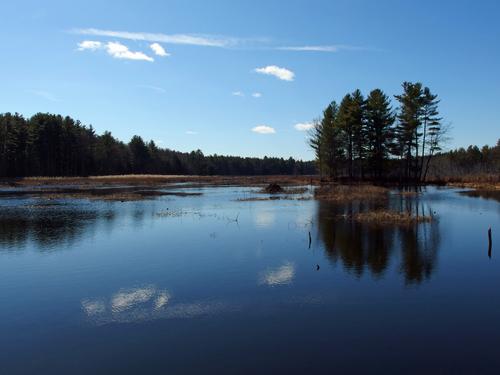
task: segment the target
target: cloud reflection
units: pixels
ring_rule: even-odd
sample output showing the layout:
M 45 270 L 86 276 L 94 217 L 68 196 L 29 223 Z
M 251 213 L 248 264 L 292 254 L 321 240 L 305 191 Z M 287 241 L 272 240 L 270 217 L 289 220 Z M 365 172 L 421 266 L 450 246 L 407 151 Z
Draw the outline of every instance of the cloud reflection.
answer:
M 254 215 L 254 220 L 257 226 L 268 227 L 273 225 L 275 221 L 275 214 L 273 211 L 269 210 L 257 210 Z
M 124 290 L 117 293 L 112 297 L 111 302 L 111 307 L 113 312 L 118 312 L 126 310 L 138 304 L 145 303 L 149 301 L 153 296 L 155 292 L 155 288 L 150 286 L 150 287 L 132 289 L 130 290 Z
M 270 286 L 290 284 L 295 276 L 295 264 L 287 262 L 281 266 L 277 268 L 268 270 L 261 276 L 260 281 L 261 284 L 265 284 Z
M 106 299 L 99 298 L 91 299 L 85 299 L 81 301 L 82 310 L 91 321 L 99 325 L 113 323 L 133 323 L 158 319 L 191 318 L 206 315 L 210 315 L 225 311 L 231 310 L 235 308 L 226 303 L 218 301 L 197 301 L 189 303 L 171 303 L 172 297 L 171 293 L 164 289 L 160 289 L 153 285 L 146 286 L 128 289 L 122 289 Z

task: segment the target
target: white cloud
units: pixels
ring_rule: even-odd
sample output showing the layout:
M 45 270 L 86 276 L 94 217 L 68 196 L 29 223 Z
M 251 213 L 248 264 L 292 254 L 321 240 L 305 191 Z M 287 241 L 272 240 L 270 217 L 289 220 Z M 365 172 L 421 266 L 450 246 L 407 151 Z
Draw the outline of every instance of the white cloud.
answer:
M 153 43 L 149 45 L 151 46 L 150 47 L 156 55 L 163 57 L 168 56 L 170 56 L 170 54 L 166 52 L 166 50 L 158 43 Z
M 55 102 L 61 101 L 58 98 L 51 93 L 46 91 L 34 90 L 28 90 L 29 93 L 39 96 L 47 100 Z
M 291 283 L 295 275 L 295 265 L 289 262 L 286 263 L 279 267 L 275 269 L 270 270 L 266 272 L 261 276 L 260 281 L 261 284 L 266 284 L 270 286 L 283 285 Z
M 291 71 L 285 68 L 282 68 L 275 65 L 272 65 L 264 67 L 255 69 L 255 72 L 262 74 L 271 75 L 281 80 L 289 81 L 293 81 L 295 76 L 294 72 Z
M 167 91 L 163 88 L 157 86 L 149 85 L 139 85 L 136 87 L 138 87 L 155 91 L 162 94 L 166 92 Z
M 87 28 L 85 29 L 73 29 L 72 32 L 77 34 L 84 35 L 102 36 L 116 38 L 135 40 L 139 40 L 171 44 L 178 44 L 202 46 L 217 47 L 228 47 L 237 43 L 238 40 L 235 38 L 206 35 L 176 34 L 149 33 L 143 32 L 134 32 L 120 31 L 106 30 L 91 28 Z
M 303 123 L 298 123 L 294 125 L 294 128 L 299 131 L 307 131 L 313 128 L 314 128 L 314 123 L 310 122 L 307 122 Z
M 130 51 L 128 47 L 118 42 L 108 42 L 106 45 L 106 49 L 107 53 L 113 57 L 118 59 L 141 60 L 152 62 L 155 60 L 152 57 L 148 56 L 142 52 L 137 51 L 137 52 Z
M 198 133 L 198 132 L 190 130 L 186 131 L 186 134 L 191 135 L 197 135 Z
M 96 41 L 86 40 L 79 43 L 78 44 L 78 49 L 79 51 L 90 50 L 94 51 L 98 49 L 102 48 L 102 44 L 100 41 Z
M 278 47 L 277 50 L 290 51 L 294 51 L 317 52 L 338 52 L 341 50 L 349 50 L 353 51 L 360 50 L 365 50 L 368 48 L 362 47 L 353 46 L 345 45 L 306 45 L 304 46 L 292 46 Z
M 259 98 L 263 95 L 259 92 L 254 92 L 256 93 L 252 93 L 252 97 L 257 98 Z
M 232 95 L 235 96 L 243 97 L 244 95 L 244 93 L 240 91 L 236 91 L 232 92 Z
M 275 129 L 271 127 L 264 125 L 259 125 L 251 129 L 253 132 L 261 134 L 272 134 L 276 133 Z

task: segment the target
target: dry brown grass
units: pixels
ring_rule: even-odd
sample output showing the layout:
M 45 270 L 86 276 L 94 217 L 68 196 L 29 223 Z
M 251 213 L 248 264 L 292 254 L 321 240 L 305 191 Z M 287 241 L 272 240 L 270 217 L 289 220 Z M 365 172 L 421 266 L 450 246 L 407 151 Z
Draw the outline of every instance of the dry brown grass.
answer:
M 414 191 L 399 191 L 393 194 L 398 195 L 404 197 L 414 197 L 419 195 L 421 193 Z
M 500 183 L 492 184 L 494 183 L 476 182 L 456 182 L 454 183 L 448 183 L 445 185 L 452 187 L 467 188 L 485 191 L 500 191 Z
M 173 191 L 156 190 L 152 189 L 148 190 L 131 187 L 108 187 L 100 188 L 84 187 L 59 188 L 41 188 L 25 189 L 13 191 L 6 191 L 0 192 L 0 197 L 19 196 L 32 196 L 44 199 L 48 201 L 58 199 L 83 199 L 96 200 L 119 201 L 132 201 L 150 199 L 161 196 L 194 196 L 201 195 L 201 193 L 195 192 Z
M 482 174 L 475 174 L 460 176 L 432 177 L 428 178 L 427 182 L 431 184 L 448 185 L 446 186 L 469 188 L 473 189 L 490 190 L 500 190 L 500 174 L 488 174 L 484 173 Z
M 236 201 L 243 202 L 263 201 L 278 200 L 282 199 L 286 199 L 285 197 L 275 196 L 271 196 L 267 197 L 256 197 L 240 198 L 236 199 Z
M 77 186 L 86 187 L 90 186 L 95 187 L 99 186 L 120 185 L 149 186 L 154 186 L 169 185 L 177 183 L 191 183 L 197 186 L 209 185 L 258 186 L 266 185 L 270 183 L 276 183 L 284 186 L 297 185 L 319 184 L 319 178 L 316 176 L 290 176 L 286 175 L 258 176 L 199 176 L 177 175 L 113 175 L 111 176 L 69 177 L 30 177 L 14 179 L 4 179 L 0 180 L 0 185 L 9 186 L 17 186 L 21 187 L 26 186 L 63 185 Z
M 363 201 L 383 200 L 388 198 L 389 189 L 383 187 L 371 185 L 323 185 L 315 190 L 314 196 L 318 199 L 338 202 Z
M 355 221 L 364 223 L 385 224 L 394 224 L 407 225 L 416 223 L 431 222 L 434 218 L 431 216 L 427 216 L 423 215 L 417 216 L 404 212 L 400 212 L 388 210 L 374 210 L 355 214 L 350 218 Z

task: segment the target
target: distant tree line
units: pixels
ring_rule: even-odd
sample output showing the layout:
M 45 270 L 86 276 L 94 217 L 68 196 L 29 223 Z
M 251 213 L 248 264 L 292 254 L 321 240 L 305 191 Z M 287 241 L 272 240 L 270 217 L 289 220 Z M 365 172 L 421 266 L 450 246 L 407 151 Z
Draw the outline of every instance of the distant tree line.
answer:
M 86 126 L 70 117 L 44 113 L 38 113 L 28 119 L 19 114 L 0 113 L 0 177 L 45 176 L 72 176 L 134 174 L 240 175 L 272 175 L 315 174 L 315 167 L 313 162 L 271 157 L 258 158 L 212 155 L 206 156 L 199 150 L 186 153 L 160 148 L 152 141 L 146 142 L 138 135 L 132 137 L 128 144 L 114 138 L 110 132 L 105 132 L 101 135 L 96 134 L 92 126 Z
M 472 145 L 467 148 L 460 148 L 443 153 L 440 153 L 435 156 L 429 170 L 429 177 L 433 180 L 444 180 L 451 179 L 467 175 L 472 182 L 474 177 L 483 179 L 489 176 L 488 180 L 492 180 L 492 182 L 500 182 L 500 140 L 499 138 L 495 146 L 490 146 L 486 145 L 481 148 Z
M 397 179 L 417 183 L 426 179 L 432 158 L 440 151 L 446 136 L 447 127 L 443 125 L 438 109 L 439 99 L 428 88 L 419 83 L 404 82 L 402 85 L 403 93 L 394 96 L 399 106 L 393 111 L 390 98 L 380 89 L 375 89 L 366 97 L 358 90 L 344 96 L 339 105 L 334 101 L 324 110 L 322 118 L 316 121 L 310 135 L 310 145 L 315 153 L 317 166 L 321 175 L 326 175 L 332 178 L 346 177 L 351 180 L 368 178 L 378 180 Z

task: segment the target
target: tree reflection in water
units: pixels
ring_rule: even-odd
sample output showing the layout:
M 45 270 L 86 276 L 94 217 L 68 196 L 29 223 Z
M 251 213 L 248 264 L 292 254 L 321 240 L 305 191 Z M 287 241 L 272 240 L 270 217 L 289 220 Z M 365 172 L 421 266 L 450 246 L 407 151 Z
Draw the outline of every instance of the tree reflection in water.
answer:
M 12 250 L 23 249 L 29 241 L 33 241 L 40 250 L 57 250 L 70 246 L 79 240 L 83 235 L 87 235 L 96 229 L 97 224 L 108 227 L 115 218 L 115 212 L 110 210 L 84 209 L 55 204 L 43 205 L 24 206 L 5 208 L 0 211 L 0 247 Z
M 428 204 L 421 201 L 418 197 L 392 196 L 390 200 L 373 202 L 351 202 L 342 204 L 323 201 L 319 201 L 317 210 L 319 239 L 323 242 L 325 251 L 329 259 L 335 263 L 340 262 L 347 271 L 359 277 L 368 270 L 374 277 L 382 277 L 392 258 L 397 258 L 398 251 L 401 255 L 401 263 L 400 268 L 407 284 L 419 283 L 430 277 L 435 267 L 437 251 L 440 242 L 439 229 L 439 223 L 436 218 L 430 222 L 407 225 L 371 223 L 363 223 L 348 219 L 357 213 L 383 209 L 396 210 L 414 215 L 421 215 L 433 213 Z

